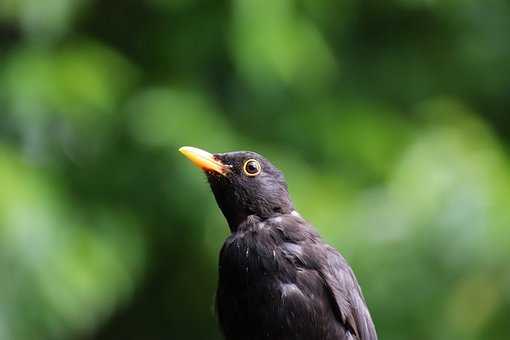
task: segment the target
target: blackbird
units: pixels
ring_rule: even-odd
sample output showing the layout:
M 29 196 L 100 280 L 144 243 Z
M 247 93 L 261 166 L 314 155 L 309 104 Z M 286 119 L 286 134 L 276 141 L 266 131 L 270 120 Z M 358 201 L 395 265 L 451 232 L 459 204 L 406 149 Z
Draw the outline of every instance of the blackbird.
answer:
M 205 173 L 218 205 L 226 219 L 231 232 L 222 247 L 219 258 L 219 276 L 216 297 L 216 310 L 221 330 L 226 340 L 345 340 L 349 339 L 377 340 L 376 331 L 360 288 L 352 270 L 343 257 L 332 247 L 323 242 L 315 229 L 294 209 L 283 174 L 265 158 L 255 152 L 243 151 L 213 154 L 193 147 L 183 147 L 179 150 Z

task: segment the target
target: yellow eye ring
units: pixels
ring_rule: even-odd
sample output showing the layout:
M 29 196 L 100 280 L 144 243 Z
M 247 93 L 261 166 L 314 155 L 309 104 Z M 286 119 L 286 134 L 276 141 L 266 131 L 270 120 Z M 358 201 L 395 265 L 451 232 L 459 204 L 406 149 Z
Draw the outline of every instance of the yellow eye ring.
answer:
M 259 175 L 262 169 L 260 164 L 257 160 L 253 159 L 248 159 L 248 160 L 244 162 L 243 168 L 243 172 L 248 176 L 253 177 Z

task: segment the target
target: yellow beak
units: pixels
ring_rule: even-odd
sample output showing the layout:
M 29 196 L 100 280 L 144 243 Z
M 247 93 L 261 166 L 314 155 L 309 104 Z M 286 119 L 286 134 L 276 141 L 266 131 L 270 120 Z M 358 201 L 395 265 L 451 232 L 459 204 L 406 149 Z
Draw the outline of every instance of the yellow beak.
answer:
M 205 171 L 211 172 L 215 172 L 225 176 L 229 171 L 229 167 L 225 165 L 221 162 L 215 159 L 212 154 L 204 150 L 199 149 L 194 147 L 184 146 L 179 149 L 180 152 L 190 160 L 191 160 L 193 164 Z

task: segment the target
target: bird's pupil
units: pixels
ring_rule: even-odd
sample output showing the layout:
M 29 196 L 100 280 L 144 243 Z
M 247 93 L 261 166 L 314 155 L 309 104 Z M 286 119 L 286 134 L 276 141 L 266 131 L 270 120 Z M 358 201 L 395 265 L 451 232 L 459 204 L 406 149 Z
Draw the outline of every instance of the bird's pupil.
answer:
M 248 172 L 253 173 L 257 172 L 258 169 L 255 163 L 256 162 L 250 162 L 247 164 L 247 168 Z

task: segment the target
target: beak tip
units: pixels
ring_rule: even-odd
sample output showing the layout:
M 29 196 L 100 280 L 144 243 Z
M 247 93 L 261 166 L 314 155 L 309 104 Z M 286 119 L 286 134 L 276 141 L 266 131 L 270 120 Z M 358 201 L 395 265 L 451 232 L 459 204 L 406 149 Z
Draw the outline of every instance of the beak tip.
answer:
M 183 154 L 185 154 L 188 150 L 189 152 L 190 147 L 188 146 L 183 146 L 179 148 L 178 151 Z
M 208 153 L 198 148 L 197 148 L 189 146 L 183 146 L 178 149 L 178 150 L 180 153 L 189 159 L 194 159 L 198 157 L 200 155 L 204 155 Z

